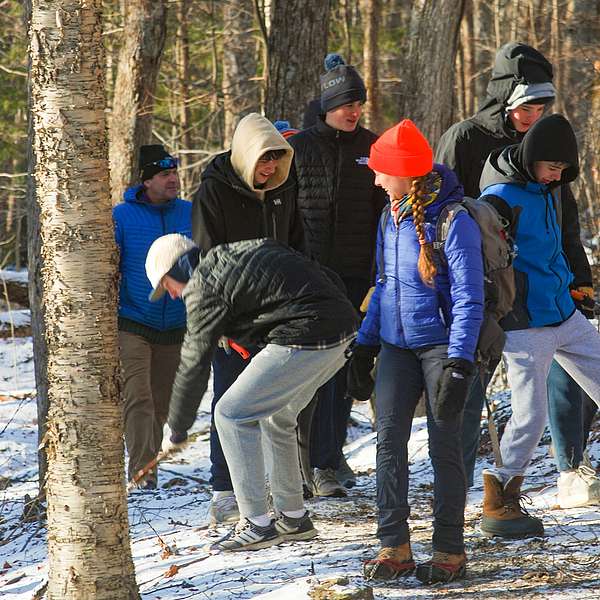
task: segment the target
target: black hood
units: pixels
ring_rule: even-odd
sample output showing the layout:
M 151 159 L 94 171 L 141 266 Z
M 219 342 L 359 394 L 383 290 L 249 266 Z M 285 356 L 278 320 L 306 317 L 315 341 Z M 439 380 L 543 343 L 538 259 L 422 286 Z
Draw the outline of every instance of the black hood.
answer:
M 566 118 L 558 114 L 554 114 L 543 118 L 536 122 L 526 134 L 520 144 L 513 145 L 493 151 L 486 161 L 480 181 L 480 189 L 484 192 L 485 188 L 497 183 L 515 183 L 523 185 L 528 182 L 536 182 L 533 166 L 536 161 L 549 161 L 566 162 L 570 164 L 562 173 L 561 180 L 547 186 L 552 188 L 572 182 L 578 176 L 579 170 L 577 143 L 572 127 Z
M 477 125 L 500 136 L 507 136 L 519 141 L 523 135 L 515 131 L 505 120 L 505 107 L 516 85 L 553 82 L 553 69 L 551 63 L 538 51 L 534 48 L 525 44 L 514 42 L 510 42 L 501 47 L 496 55 L 492 75 L 487 88 L 487 96 L 481 109 L 472 117 L 472 121 Z

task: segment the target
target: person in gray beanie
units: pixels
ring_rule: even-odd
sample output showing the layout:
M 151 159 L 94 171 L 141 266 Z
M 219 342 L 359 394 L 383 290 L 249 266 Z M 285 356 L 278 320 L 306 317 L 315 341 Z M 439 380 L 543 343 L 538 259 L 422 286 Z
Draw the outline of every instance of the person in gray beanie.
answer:
M 374 185 L 374 174 L 367 166 L 370 147 L 377 138 L 376 134 L 362 127 L 359 122 L 367 95 L 364 83 L 355 68 L 349 65 L 337 54 L 327 54 L 324 65 L 326 71 L 320 78 L 320 112 L 313 126 L 292 136 L 288 141 L 294 150 L 294 163 L 298 187 L 298 204 L 303 220 L 308 252 L 320 262 L 335 271 L 345 283 L 348 297 L 358 311 L 372 279 L 374 246 L 379 215 L 386 201 L 385 192 Z M 353 486 L 354 476 L 347 466 L 342 452 L 352 401 L 346 394 L 346 376 L 344 370 L 319 391 L 317 400 L 301 415 L 299 433 L 303 449 L 310 442 L 311 465 L 314 470 L 310 473 L 303 454 L 303 469 L 314 494 L 322 496 L 345 496 L 345 487 Z M 312 423 L 312 433 L 308 433 L 305 423 Z M 310 411 L 316 411 L 313 419 Z

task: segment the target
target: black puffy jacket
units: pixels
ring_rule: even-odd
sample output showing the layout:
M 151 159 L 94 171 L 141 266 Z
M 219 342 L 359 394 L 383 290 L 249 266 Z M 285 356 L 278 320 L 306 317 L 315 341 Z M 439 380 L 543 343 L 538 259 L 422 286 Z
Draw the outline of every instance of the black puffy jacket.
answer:
M 220 245 L 211 250 L 201 259 L 183 293 L 183 298 L 187 311 L 187 329 L 181 351 L 180 363 L 173 387 L 168 422 L 173 431 L 187 431 L 194 421 L 200 401 L 207 388 L 212 356 L 220 337 L 225 336 L 243 345 L 253 346 L 271 343 L 279 345 L 317 348 L 336 344 L 349 337 L 358 329 L 359 320 L 358 315 L 342 290 L 342 284 L 334 273 L 329 274 L 314 262 L 274 240 L 251 240 L 237 243 Z
M 480 196 L 480 179 L 486 161 L 491 152 L 520 142 L 525 134 L 516 131 L 506 120 L 505 108 L 515 86 L 519 83 L 540 83 L 552 81 L 553 75 L 552 65 L 534 48 L 520 43 L 508 43 L 497 54 L 484 105 L 474 116 L 453 125 L 442 135 L 436 149 L 435 161 L 444 164 L 454 170 L 464 187 L 465 195 L 476 198 Z M 563 248 L 575 277 L 574 283 L 576 287 L 593 285 L 589 263 L 580 239 L 580 227 L 577 205 L 569 185 L 561 186 L 562 230 Z
M 247 187 L 233 169 L 230 159 L 231 151 L 217 155 L 209 164 L 202 175 L 202 183 L 193 197 L 192 216 L 192 237 L 203 253 L 219 244 L 259 238 L 269 237 L 282 242 L 301 252 L 305 250 L 304 234 L 300 215 L 297 205 L 297 187 L 293 178 L 289 178 L 280 187 L 265 192 L 264 199 L 259 199 L 256 194 Z
M 374 175 L 367 165 L 370 148 L 377 138 L 375 134 L 359 125 L 354 132 L 343 132 L 330 127 L 319 117 L 316 125 L 291 137 L 288 141 L 294 149 L 294 167 L 298 183 L 298 204 L 302 215 L 307 246 L 311 255 L 323 264 L 331 268 L 344 278 L 353 277 L 370 280 L 372 272 L 377 226 L 380 213 L 386 202 L 385 192 L 374 185 Z

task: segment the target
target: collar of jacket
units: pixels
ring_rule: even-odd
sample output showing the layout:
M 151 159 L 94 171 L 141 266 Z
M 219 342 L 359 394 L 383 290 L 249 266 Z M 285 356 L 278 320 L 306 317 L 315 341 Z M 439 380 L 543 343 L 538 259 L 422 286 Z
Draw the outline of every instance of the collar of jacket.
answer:
M 350 143 L 357 135 L 362 128 L 359 124 L 352 132 L 347 132 L 336 129 L 330 126 L 325 122 L 324 117 L 320 115 L 317 119 L 315 126 L 317 133 L 322 136 L 325 137 L 338 140 L 344 143 Z
M 154 204 L 148 201 L 144 193 L 143 185 L 134 186 L 127 189 L 124 194 L 124 201 L 144 205 L 151 209 L 155 210 L 172 209 L 179 198 L 176 198 L 160 204 Z

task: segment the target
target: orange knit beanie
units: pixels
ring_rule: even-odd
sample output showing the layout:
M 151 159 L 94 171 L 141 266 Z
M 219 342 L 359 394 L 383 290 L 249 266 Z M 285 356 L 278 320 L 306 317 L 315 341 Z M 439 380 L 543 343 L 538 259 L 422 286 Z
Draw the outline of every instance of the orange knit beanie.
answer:
M 368 167 L 374 171 L 394 176 L 407 177 L 418 177 L 429 173 L 433 167 L 433 152 L 428 142 L 420 131 L 410 119 L 404 119 L 393 127 L 385 131 L 371 147 Z

